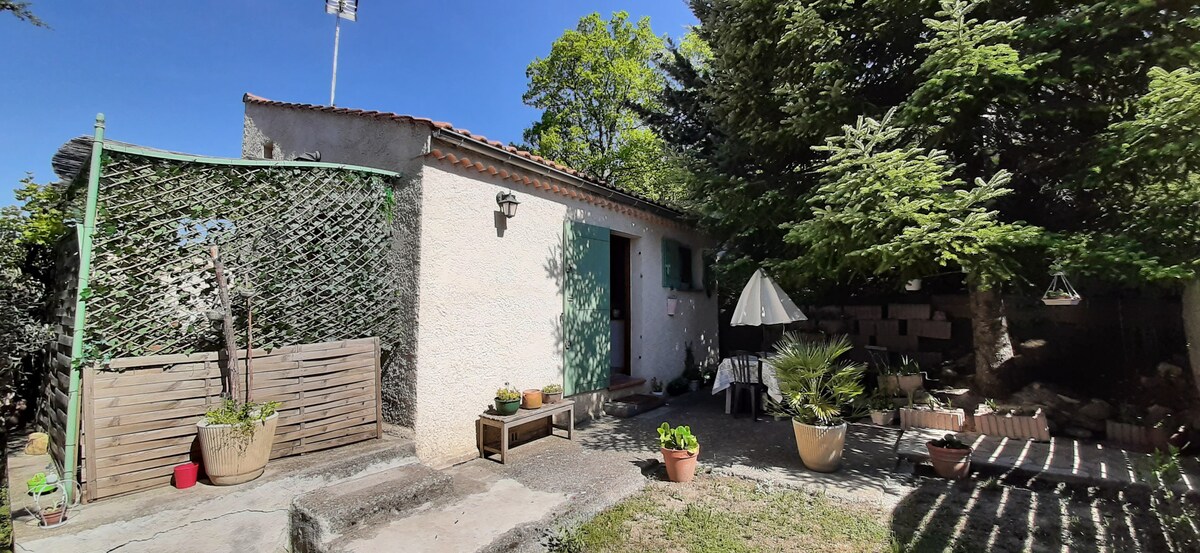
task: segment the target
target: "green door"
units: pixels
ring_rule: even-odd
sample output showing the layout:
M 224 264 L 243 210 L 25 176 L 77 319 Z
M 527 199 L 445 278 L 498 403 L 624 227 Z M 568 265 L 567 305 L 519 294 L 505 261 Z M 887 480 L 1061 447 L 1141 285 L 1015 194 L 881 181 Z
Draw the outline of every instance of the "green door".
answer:
M 572 395 L 601 389 L 609 386 L 611 347 L 611 325 L 610 234 L 608 229 L 567 220 L 564 237 L 564 310 L 563 314 L 564 382 L 565 395 Z

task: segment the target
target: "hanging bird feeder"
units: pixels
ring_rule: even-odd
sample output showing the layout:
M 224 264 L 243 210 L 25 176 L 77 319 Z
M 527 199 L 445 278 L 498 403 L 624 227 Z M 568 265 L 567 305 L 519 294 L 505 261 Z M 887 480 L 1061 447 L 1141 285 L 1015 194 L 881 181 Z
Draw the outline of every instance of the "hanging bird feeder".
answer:
M 1082 297 L 1073 287 L 1063 272 L 1059 271 L 1053 274 L 1052 280 L 1042 298 L 1042 302 L 1047 306 L 1077 305 L 1082 301 Z

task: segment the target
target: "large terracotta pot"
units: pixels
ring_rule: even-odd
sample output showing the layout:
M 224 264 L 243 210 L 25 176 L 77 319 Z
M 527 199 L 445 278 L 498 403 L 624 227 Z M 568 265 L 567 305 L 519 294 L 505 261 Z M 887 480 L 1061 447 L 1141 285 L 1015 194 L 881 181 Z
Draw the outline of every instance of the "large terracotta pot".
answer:
M 696 470 L 699 451 L 699 447 L 694 455 L 685 450 L 677 450 L 660 448 L 664 459 L 668 475 L 669 481 L 684 483 L 692 481 Z
M 278 413 L 274 413 L 265 420 L 255 424 L 252 432 L 246 434 L 234 426 L 225 424 L 211 425 L 202 420 L 197 423 L 197 430 L 203 461 L 204 471 L 214 485 L 232 485 L 251 481 L 262 474 L 269 459 L 278 420 Z
M 793 420 L 793 428 L 799 454 L 804 465 L 811 470 L 822 472 L 833 472 L 839 468 L 844 446 L 847 427 L 845 423 L 835 426 L 817 426 L 805 424 Z
M 946 448 L 935 446 L 931 441 L 926 443 L 930 458 L 936 473 L 943 478 L 956 479 L 962 479 L 968 476 L 970 469 L 970 457 L 973 449 L 962 449 Z

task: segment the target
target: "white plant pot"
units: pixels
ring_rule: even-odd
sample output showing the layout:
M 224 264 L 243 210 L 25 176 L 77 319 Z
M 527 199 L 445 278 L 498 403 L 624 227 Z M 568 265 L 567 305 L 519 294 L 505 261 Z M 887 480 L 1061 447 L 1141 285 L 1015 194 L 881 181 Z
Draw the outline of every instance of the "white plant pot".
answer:
M 901 427 L 906 430 L 910 428 L 925 428 L 943 430 L 954 432 L 962 432 L 965 421 L 965 413 L 962 409 L 946 410 L 940 409 L 936 410 L 911 408 L 901 408 L 899 411 Z
M 1077 305 L 1082 302 L 1082 297 L 1070 297 L 1066 298 L 1042 298 L 1043 303 L 1048 306 L 1070 306 Z
M 278 412 L 255 424 L 252 432 L 245 434 L 231 424 L 208 425 L 203 419 L 196 424 L 203 461 L 203 468 L 210 481 L 216 485 L 235 485 L 253 480 L 262 474 L 269 459 L 278 421 Z
M 887 426 L 891 424 L 895 414 L 893 410 L 872 410 L 870 414 L 871 419 L 874 425 Z
M 922 286 L 922 280 L 918 278 L 919 279 L 913 279 L 906 282 L 905 287 L 905 291 L 917 291 L 921 290 Z
M 811 470 L 822 472 L 833 472 L 839 468 L 843 452 L 847 427 L 846 423 L 836 426 L 816 426 L 804 424 L 793 420 L 793 426 L 798 452 L 804 465 Z
M 1040 407 L 1033 416 L 991 412 L 975 413 L 974 418 L 976 431 L 981 434 L 1018 439 L 1031 439 L 1037 441 L 1050 441 L 1048 421 Z

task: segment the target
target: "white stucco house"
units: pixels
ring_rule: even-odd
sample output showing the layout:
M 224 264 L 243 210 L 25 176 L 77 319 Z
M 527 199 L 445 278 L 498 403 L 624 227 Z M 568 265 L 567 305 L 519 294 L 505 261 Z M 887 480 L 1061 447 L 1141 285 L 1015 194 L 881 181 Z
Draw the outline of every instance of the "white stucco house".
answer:
M 242 157 L 287 159 L 318 150 L 322 161 L 374 167 L 402 173 L 408 193 L 396 200 L 420 203 L 411 231 L 419 234 L 419 269 L 411 287 L 417 295 L 414 320 L 396 323 L 414 326 L 410 372 L 384 377 L 386 417 L 412 428 L 419 458 L 428 465 L 446 465 L 476 456 L 475 420 L 506 382 L 522 390 L 560 382 L 578 403 L 577 417 L 597 416 L 604 400 L 617 394 L 648 390 L 652 378 L 665 382 L 680 376 L 689 344 L 698 362 L 709 362 L 716 356 L 718 319 L 716 290 L 705 289 L 703 257 L 715 244 L 685 223 L 677 211 L 589 178 L 574 170 L 442 122 L 392 113 L 274 101 L 246 94 Z M 514 217 L 506 218 L 498 209 L 498 194 L 511 192 L 520 203 Z M 388 386 L 404 387 L 403 393 L 387 393 Z

